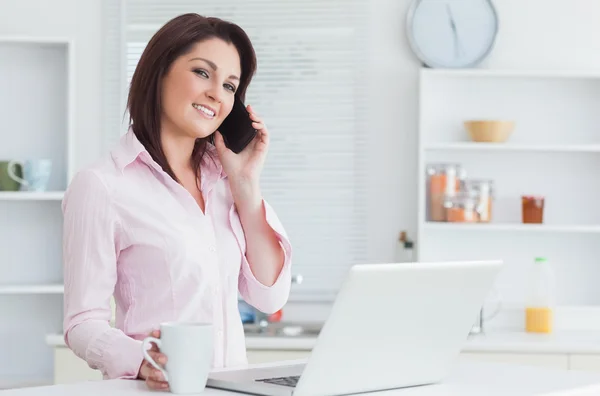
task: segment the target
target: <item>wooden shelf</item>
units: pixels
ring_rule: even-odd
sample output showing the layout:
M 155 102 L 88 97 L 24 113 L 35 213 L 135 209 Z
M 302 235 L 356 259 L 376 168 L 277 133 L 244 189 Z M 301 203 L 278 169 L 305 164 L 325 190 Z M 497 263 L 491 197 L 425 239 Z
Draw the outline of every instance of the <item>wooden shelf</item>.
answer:
M 4 200 L 7 201 L 61 201 L 64 197 L 64 192 L 60 191 L 44 192 L 37 192 L 15 191 L 16 192 L 0 191 L 0 201 Z
M 523 144 L 501 143 L 488 143 L 466 142 L 459 142 L 455 143 L 437 143 L 425 145 L 425 150 L 431 151 L 435 150 L 444 151 L 495 151 L 520 152 L 563 153 L 600 153 L 600 144 Z
M 497 223 L 459 223 L 437 222 L 426 222 L 423 227 L 429 230 L 462 231 L 503 231 L 526 232 L 544 232 L 567 233 L 600 233 L 600 225 L 549 225 L 545 224 Z

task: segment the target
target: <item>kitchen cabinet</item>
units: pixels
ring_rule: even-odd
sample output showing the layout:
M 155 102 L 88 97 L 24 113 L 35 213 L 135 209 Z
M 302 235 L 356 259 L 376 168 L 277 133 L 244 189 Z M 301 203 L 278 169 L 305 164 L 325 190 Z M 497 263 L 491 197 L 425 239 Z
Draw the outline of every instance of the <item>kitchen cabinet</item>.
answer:
M 569 368 L 572 370 L 588 371 L 595 372 L 600 372 L 600 355 L 592 355 L 574 354 L 569 356 Z
M 54 384 L 65 384 L 93 380 L 102 380 L 102 373 L 98 370 L 91 369 L 86 362 L 78 357 L 68 348 L 63 346 L 54 347 Z
M 518 351 L 507 352 L 483 350 L 471 350 L 460 353 L 460 359 L 463 360 L 531 366 L 593 372 L 600 372 L 600 353 L 590 354 L 559 352 L 548 353 L 544 352 Z M 102 379 L 100 372 L 89 368 L 86 362 L 79 358 L 68 348 L 63 344 L 58 344 L 58 340 L 53 340 L 57 342 L 54 346 L 54 384 L 61 384 Z M 311 352 L 310 348 L 302 349 L 280 349 L 256 347 L 257 348 L 248 348 L 247 355 L 249 364 L 256 364 L 290 360 L 305 359 L 309 357 Z
M 75 355 L 69 348 L 62 346 L 58 346 L 54 348 L 54 366 L 55 364 L 54 381 L 55 384 L 64 384 L 92 380 L 102 380 L 102 375 L 98 370 L 94 370 L 89 367 L 86 362 Z M 249 350 L 247 354 L 249 363 L 254 364 L 307 358 L 310 354 L 310 350 Z

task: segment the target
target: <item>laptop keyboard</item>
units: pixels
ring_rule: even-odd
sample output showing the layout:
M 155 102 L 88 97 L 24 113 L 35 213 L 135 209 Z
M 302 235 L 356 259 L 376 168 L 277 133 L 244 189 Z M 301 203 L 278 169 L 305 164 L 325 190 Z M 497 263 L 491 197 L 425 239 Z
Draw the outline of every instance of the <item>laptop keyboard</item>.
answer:
M 286 377 L 259 379 L 255 381 L 278 385 L 290 387 L 295 387 L 300 377 L 301 376 L 288 376 Z

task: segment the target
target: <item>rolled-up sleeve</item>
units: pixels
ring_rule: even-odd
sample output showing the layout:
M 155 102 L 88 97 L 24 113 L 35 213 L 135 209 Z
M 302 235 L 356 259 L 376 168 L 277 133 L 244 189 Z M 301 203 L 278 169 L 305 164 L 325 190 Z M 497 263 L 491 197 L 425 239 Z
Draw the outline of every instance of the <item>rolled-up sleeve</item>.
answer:
M 275 233 L 284 252 L 284 264 L 277 279 L 273 285 L 267 286 L 256 279 L 251 269 L 245 254 L 242 255 L 242 261 L 241 270 L 238 283 L 239 292 L 245 301 L 259 310 L 264 313 L 270 314 L 276 312 L 284 306 L 288 299 L 291 285 L 291 277 L 292 247 L 286 232 L 281 222 L 273 209 L 264 199 L 263 204 L 267 223 Z M 243 239 L 243 235 L 236 234 L 237 239 Z
M 94 171 L 87 170 L 78 173 L 70 184 L 62 204 L 64 218 L 63 237 L 64 303 L 64 338 L 67 345 L 78 356 L 86 361 L 91 368 L 100 370 L 105 378 L 136 378 L 143 359 L 140 341 L 132 339 L 121 331 L 110 326 L 111 314 L 110 299 L 113 294 L 117 278 L 117 258 L 119 247 L 119 237 L 120 223 L 114 209 L 108 190 L 100 178 Z

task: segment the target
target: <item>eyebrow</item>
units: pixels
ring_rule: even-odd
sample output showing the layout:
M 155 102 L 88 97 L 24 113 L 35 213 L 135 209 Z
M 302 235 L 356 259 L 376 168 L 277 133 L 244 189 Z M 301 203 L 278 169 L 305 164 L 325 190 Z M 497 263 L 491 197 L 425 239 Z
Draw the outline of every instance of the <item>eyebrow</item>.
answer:
M 215 71 L 218 69 L 217 65 L 213 62 L 207 59 L 199 57 L 194 58 L 190 59 L 190 62 L 196 60 L 200 60 L 205 62 L 206 63 Z M 230 75 L 229 78 L 231 79 L 238 80 L 239 82 L 240 78 L 234 75 Z

